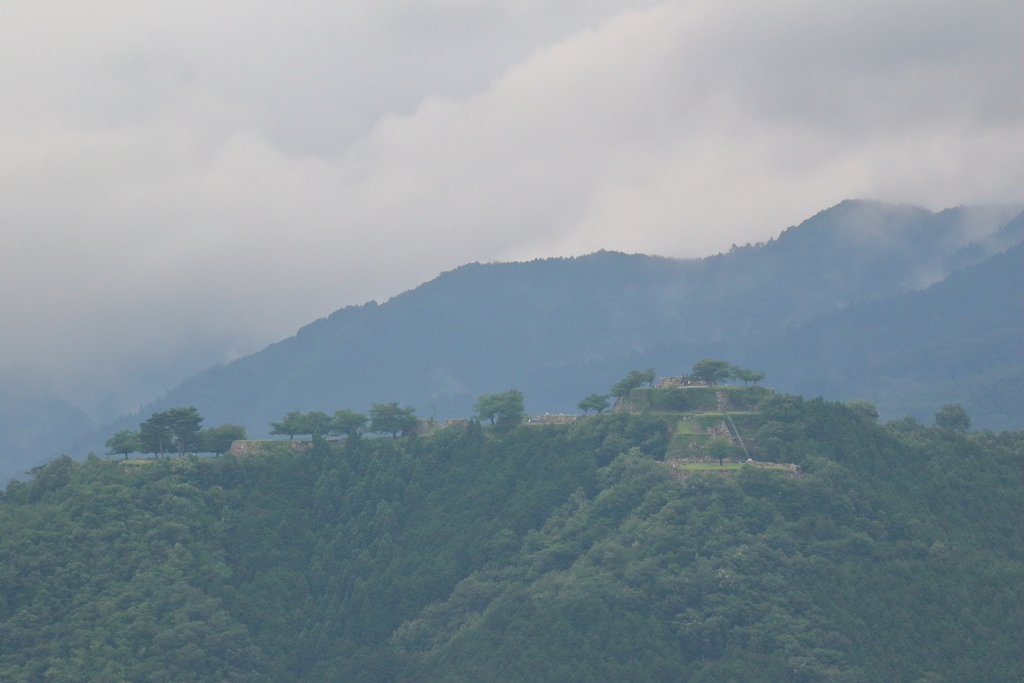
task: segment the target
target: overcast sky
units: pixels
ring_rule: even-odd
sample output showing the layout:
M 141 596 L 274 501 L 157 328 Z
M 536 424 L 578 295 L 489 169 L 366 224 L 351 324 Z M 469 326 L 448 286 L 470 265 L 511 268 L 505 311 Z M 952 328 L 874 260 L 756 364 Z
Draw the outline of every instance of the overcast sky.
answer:
M 476 0 L 102 1 L 0 0 L 0 374 L 40 380 L 102 420 L 133 406 L 206 365 L 257 349 L 344 305 L 385 299 L 462 263 L 588 253 L 601 248 L 697 257 L 768 237 L 847 197 L 913 202 L 934 209 L 965 203 L 1016 202 L 1024 199 L 1022 3 L 883 0 L 783 1 Z

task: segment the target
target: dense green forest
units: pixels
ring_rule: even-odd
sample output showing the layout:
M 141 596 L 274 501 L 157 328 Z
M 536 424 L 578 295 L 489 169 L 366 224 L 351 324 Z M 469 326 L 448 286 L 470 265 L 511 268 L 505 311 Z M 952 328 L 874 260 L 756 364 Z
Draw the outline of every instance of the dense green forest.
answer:
M 878 425 L 870 406 L 775 395 L 760 403 L 759 445 L 777 461 L 799 465 L 797 472 L 747 466 L 731 471 L 675 471 L 665 460 L 673 424 L 656 413 L 605 412 L 565 425 L 490 427 L 471 420 L 421 436 L 278 442 L 251 456 L 161 458 L 142 462 L 61 457 L 36 470 L 31 482 L 10 482 L 0 501 L 0 680 L 38 683 L 145 681 L 394 681 L 684 681 L 1015 682 L 1024 680 L 1021 646 L 1024 543 L 1022 539 L 1024 432 L 969 432 L 962 412 L 940 414 L 937 427 L 907 419 Z

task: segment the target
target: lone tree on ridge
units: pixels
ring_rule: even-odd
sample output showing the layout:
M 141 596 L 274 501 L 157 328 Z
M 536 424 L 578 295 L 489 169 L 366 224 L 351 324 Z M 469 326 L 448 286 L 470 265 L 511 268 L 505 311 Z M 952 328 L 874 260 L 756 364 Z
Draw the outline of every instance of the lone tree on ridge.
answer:
M 299 435 L 307 433 L 305 416 L 297 410 L 288 412 L 280 422 L 271 422 L 270 435 L 288 435 L 289 439 L 293 439 L 295 435 Z
M 127 459 L 128 455 L 137 451 L 141 448 L 139 434 L 138 432 L 130 430 L 119 430 L 106 441 L 106 447 L 110 449 L 111 454 L 124 454 L 124 458 Z
M 708 441 L 706 448 L 707 454 L 714 459 L 718 460 L 721 467 L 724 463 L 724 459 L 732 457 L 734 449 L 729 439 L 722 437 L 714 437 Z
M 957 403 L 946 403 L 939 411 L 935 413 L 935 425 L 940 428 L 958 432 L 966 432 L 970 427 L 971 419 L 961 405 Z
M 486 394 L 479 397 L 475 405 L 476 414 L 479 419 L 487 419 L 493 424 L 504 427 L 510 427 L 520 424 L 525 416 L 524 403 L 524 394 L 515 388 L 505 392 L 492 394 Z
M 593 409 L 597 413 L 601 413 L 610 406 L 609 395 L 593 393 L 581 400 L 577 407 L 585 413 Z

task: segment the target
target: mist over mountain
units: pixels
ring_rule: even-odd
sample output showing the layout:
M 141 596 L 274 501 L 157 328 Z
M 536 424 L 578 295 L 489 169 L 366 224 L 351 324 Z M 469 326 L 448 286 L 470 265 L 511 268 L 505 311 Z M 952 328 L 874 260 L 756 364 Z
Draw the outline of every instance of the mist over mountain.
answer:
M 477 395 L 517 387 L 525 392 L 529 412 L 573 412 L 580 396 L 605 389 L 631 367 L 655 366 L 662 375 L 684 373 L 701 356 L 720 356 L 757 366 L 778 389 L 878 401 L 887 418 L 906 413 L 928 416 L 945 400 L 959 400 L 981 411 L 975 426 L 1010 427 L 1019 425 L 1019 394 L 1003 371 L 1020 360 L 1014 304 L 1020 297 L 1011 254 L 985 262 L 1022 237 L 1019 207 L 959 207 L 935 213 L 917 207 L 848 200 L 763 243 L 734 247 L 730 252 L 692 261 L 609 252 L 520 263 L 467 264 L 385 302 L 343 308 L 260 352 L 201 372 L 143 409 L 139 415 L 177 405 L 195 405 L 211 424 L 237 421 L 258 435 L 288 410 L 364 409 L 372 402 L 395 400 L 418 407 L 420 416 L 467 416 Z M 132 415 L 110 427 L 134 427 L 140 419 Z M 977 296 L 988 302 L 983 307 L 969 304 Z M 79 443 L 94 449 L 100 438 Z M 934 282 L 942 286 L 913 295 Z M 987 336 L 979 347 L 973 333 Z M 968 268 L 945 284 L 949 274 Z
M 11 477 L 22 474 L 30 467 L 44 462 L 64 449 L 76 436 L 96 429 L 97 425 L 81 410 L 69 402 L 44 391 L 16 382 L 8 381 L 0 385 L 0 478 L 5 481 Z
M 830 316 L 825 316 L 777 337 L 755 345 L 736 344 L 734 356 L 745 363 L 769 370 L 775 384 L 805 395 L 834 395 L 848 400 L 861 396 L 874 401 L 883 415 L 893 417 L 910 414 L 923 419 L 947 402 L 961 402 L 972 416 L 976 426 L 995 430 L 1024 428 L 1024 326 L 1021 315 L 1024 310 L 1024 244 L 1019 244 L 974 266 L 955 273 L 923 291 L 853 305 Z

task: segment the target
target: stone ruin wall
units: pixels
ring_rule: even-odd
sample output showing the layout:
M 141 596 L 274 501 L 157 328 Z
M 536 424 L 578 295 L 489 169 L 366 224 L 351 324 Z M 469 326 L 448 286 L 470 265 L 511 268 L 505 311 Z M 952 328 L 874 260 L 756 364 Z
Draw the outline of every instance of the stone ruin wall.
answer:
M 707 387 L 711 385 L 707 382 L 693 378 L 687 375 L 659 378 L 655 384 L 656 387 Z

